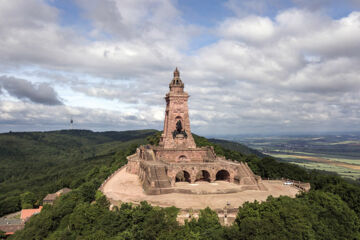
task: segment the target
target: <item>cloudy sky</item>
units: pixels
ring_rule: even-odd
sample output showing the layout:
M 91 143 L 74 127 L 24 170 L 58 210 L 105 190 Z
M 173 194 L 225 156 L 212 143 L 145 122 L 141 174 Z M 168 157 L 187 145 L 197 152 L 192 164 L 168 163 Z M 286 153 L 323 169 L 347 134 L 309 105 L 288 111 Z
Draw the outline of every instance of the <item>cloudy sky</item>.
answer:
M 70 127 L 70 119 L 74 118 L 74 127 L 99 131 L 153 128 L 162 129 L 165 105 L 164 98 L 175 67 L 179 68 L 186 90 L 191 96 L 189 103 L 191 123 L 193 132 L 204 135 L 255 133 L 286 133 L 340 131 L 360 131 L 360 0 L 205 0 L 0 0 L 0 132 L 65 129 Z

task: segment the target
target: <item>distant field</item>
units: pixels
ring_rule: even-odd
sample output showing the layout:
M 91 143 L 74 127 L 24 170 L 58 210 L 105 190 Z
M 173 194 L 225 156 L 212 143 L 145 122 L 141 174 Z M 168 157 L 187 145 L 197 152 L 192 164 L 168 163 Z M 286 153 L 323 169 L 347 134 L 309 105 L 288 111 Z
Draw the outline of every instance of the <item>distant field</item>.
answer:
M 324 163 L 311 162 L 305 163 L 294 162 L 288 161 L 291 163 L 310 169 L 314 169 L 326 171 L 331 172 L 335 172 L 342 176 L 350 178 L 355 180 L 359 178 L 360 178 L 360 171 L 356 170 L 354 170 L 343 167 L 331 165 Z
M 360 171 L 360 160 L 349 159 L 345 158 L 325 157 L 321 156 L 317 156 L 313 154 L 304 155 L 292 154 L 275 154 L 271 153 L 270 155 L 278 158 L 287 159 L 301 159 L 309 161 L 317 162 L 321 162 L 334 165 L 339 165 L 352 169 L 359 169 Z
M 346 144 L 344 145 L 349 144 L 356 145 L 360 145 L 360 141 L 342 141 L 340 142 L 330 143 L 330 145 L 340 145 L 338 144 L 343 145 Z
M 329 171 L 338 173 L 339 175 L 355 179 L 360 177 L 360 133 L 358 134 L 353 134 L 314 136 L 283 136 L 265 137 L 243 138 L 238 140 L 239 142 L 256 149 L 264 153 L 310 169 L 316 169 Z
M 314 162 L 322 163 L 330 165 L 339 166 L 349 169 L 355 170 L 359 170 L 360 172 L 360 162 L 359 160 L 349 159 L 341 158 L 343 159 L 337 158 L 326 158 L 314 155 L 307 155 L 287 154 L 271 154 L 269 155 L 279 158 L 292 161 L 290 160 L 298 159 L 307 161 Z
M 291 163 L 299 165 L 309 169 L 315 169 L 327 171 L 331 172 L 335 172 L 342 176 L 354 179 L 354 180 L 360 178 L 360 160 L 349 159 L 341 158 L 343 159 L 337 158 L 326 158 L 306 155 L 280 154 L 270 154 L 272 156 L 286 160 Z
M 327 157 L 327 159 L 338 162 L 342 162 L 350 164 L 359 165 L 360 165 L 360 159 L 351 159 L 341 158 L 337 158 Z

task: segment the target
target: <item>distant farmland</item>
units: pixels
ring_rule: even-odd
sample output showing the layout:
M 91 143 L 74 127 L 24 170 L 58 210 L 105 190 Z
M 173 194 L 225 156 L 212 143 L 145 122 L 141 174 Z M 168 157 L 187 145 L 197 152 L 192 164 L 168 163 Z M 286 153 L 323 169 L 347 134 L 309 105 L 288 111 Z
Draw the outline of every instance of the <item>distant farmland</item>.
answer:
M 339 175 L 353 179 L 360 179 L 360 134 L 344 134 L 342 135 L 306 136 L 268 137 L 244 138 L 235 139 L 239 142 L 256 149 L 264 153 L 301 166 L 310 169 L 315 169 L 339 173 Z
M 293 155 L 287 154 L 269 154 L 277 158 L 280 158 L 289 162 L 295 164 L 305 167 L 305 168 L 322 170 L 326 171 L 335 172 L 342 176 L 351 178 L 355 180 L 356 179 L 360 178 L 360 162 L 359 160 L 339 158 L 327 158 L 316 156 L 308 156 L 292 154 Z

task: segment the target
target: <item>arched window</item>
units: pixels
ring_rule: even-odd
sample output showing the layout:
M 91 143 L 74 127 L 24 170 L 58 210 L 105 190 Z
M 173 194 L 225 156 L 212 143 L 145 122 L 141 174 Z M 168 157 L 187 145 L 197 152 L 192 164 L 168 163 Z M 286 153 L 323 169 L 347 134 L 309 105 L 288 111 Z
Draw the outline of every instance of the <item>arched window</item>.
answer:
M 178 157 L 178 162 L 184 162 L 188 161 L 188 158 L 184 155 L 182 155 Z

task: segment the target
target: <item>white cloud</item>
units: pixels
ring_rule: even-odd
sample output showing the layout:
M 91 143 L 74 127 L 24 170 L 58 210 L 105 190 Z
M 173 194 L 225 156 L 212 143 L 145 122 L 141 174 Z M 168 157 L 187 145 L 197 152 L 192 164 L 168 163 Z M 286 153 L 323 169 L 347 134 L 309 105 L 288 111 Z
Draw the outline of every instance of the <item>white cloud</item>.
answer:
M 139 129 L 159 127 L 162 122 L 152 116 L 157 114 L 153 109 L 142 114 L 142 116 L 137 116 L 118 111 L 110 111 L 102 109 L 61 106 L 55 106 L 39 105 L 27 102 L 1 101 L 0 104 L 0 131 L 4 131 L 15 130 L 20 128 L 28 130 L 30 129 L 41 130 L 62 129 L 71 127 L 69 125 L 70 118 L 74 119 L 75 128 L 99 130 L 112 130 L 116 129 L 120 130 L 133 129 Z M 29 127 L 29 123 L 33 123 L 31 127 Z M 148 121 L 143 121 L 145 117 Z
M 27 65 L 39 66 L 43 68 L 77 72 L 89 73 L 103 77 L 136 76 L 164 69 L 167 65 L 174 65 L 182 59 L 177 47 L 186 45 L 188 40 L 188 34 L 194 30 L 176 22 L 176 12 L 166 0 L 162 4 L 156 1 L 152 2 L 138 0 L 137 4 L 132 1 L 119 1 L 105 1 L 101 4 L 97 1 L 87 2 L 80 2 L 82 6 L 86 6 L 91 9 L 85 9 L 94 22 L 94 27 L 91 31 L 104 32 L 110 35 L 109 39 L 100 37 L 90 41 L 87 36 L 80 35 L 74 30 L 68 27 L 61 27 L 59 23 L 57 10 L 40 1 L 34 1 L 32 7 L 40 9 L 39 15 L 33 16 L 32 12 L 24 11 L 29 3 L 25 1 L 3 1 L 0 10 L 0 16 L 6 16 L 6 21 L 2 22 L 0 45 L 0 62 L 11 67 L 15 67 Z M 119 28 L 117 23 L 128 27 L 132 32 Z M 163 21 L 170 13 L 173 20 Z M 32 24 L 25 23 L 27 18 L 31 19 Z M 105 14 L 110 11 L 114 14 Z M 110 29 L 102 27 L 107 25 Z M 110 26 L 109 21 L 115 26 Z M 123 16 L 118 18 L 116 14 Z M 145 10 L 151 9 L 150 13 Z
M 85 35 L 60 24 L 58 10 L 42 1 L 16 1 L 0 1 L 0 32 L 4 37 L 0 38 L 0 63 L 1 75 L 16 77 L 20 75 L 34 78 L 30 86 L 39 86 L 40 82 L 56 90 L 65 105 L 50 106 L 11 99 L 2 94 L 0 106 L 0 121 L 5 132 L 7 128 L 31 129 L 35 121 L 39 127 L 58 128 L 66 125 L 71 114 L 83 128 L 120 130 L 139 128 L 162 127 L 165 104 L 163 99 L 170 81 L 173 67 L 178 66 L 187 90 L 191 96 L 189 104 L 193 130 L 202 134 L 258 132 L 269 131 L 299 131 L 311 128 L 325 130 L 347 129 L 360 122 L 359 94 L 360 84 L 360 52 L 357 45 L 360 40 L 360 12 L 354 12 L 340 19 L 333 19 L 321 11 L 313 11 L 296 8 L 284 9 L 273 18 L 254 14 L 267 10 L 264 1 L 254 5 L 253 1 L 246 1 L 248 8 L 254 10 L 251 15 L 242 13 L 218 23 L 214 29 L 218 40 L 201 48 L 189 55 L 184 54 L 197 30 L 205 30 L 193 24 L 186 23 L 172 1 L 165 0 L 87 1 L 77 0 L 85 17 L 93 26 Z M 28 4 L 38 8 L 38 12 L 27 10 Z M 8 90 L 3 86 L 0 93 Z M 78 104 L 72 103 L 82 97 Z M 101 108 L 102 103 L 110 105 Z M 237 3 L 229 0 L 229 5 Z
M 272 21 L 268 18 L 261 17 L 255 16 L 251 16 L 240 19 L 237 18 L 225 20 L 219 27 L 219 31 L 221 35 L 228 39 L 233 39 L 241 41 L 250 42 L 263 42 L 271 40 L 271 39 L 274 34 L 275 28 Z

